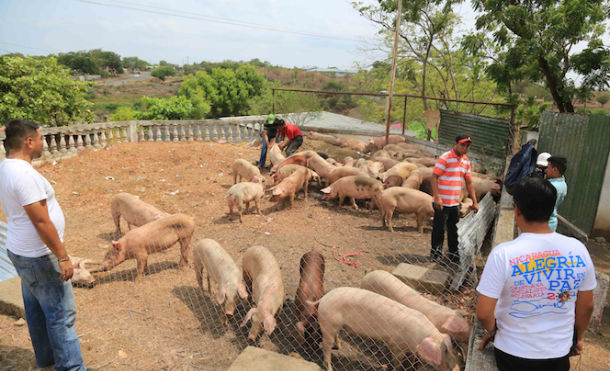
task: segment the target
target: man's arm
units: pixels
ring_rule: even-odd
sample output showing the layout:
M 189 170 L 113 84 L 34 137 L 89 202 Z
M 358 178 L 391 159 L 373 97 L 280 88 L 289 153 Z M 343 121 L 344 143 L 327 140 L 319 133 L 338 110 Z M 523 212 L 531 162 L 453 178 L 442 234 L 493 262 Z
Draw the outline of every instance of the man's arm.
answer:
M 584 336 L 590 320 L 594 308 L 593 291 L 589 290 L 590 291 L 578 291 L 575 307 L 575 329 L 577 337 L 577 342 L 576 347 L 571 349 L 570 355 L 578 355 L 582 353 L 584 344 Z
M 72 277 L 73 273 L 73 267 L 63 244 L 60 239 L 56 229 L 49 216 L 46 200 L 42 200 L 25 206 L 24 209 L 41 239 L 46 245 L 56 256 L 58 260 L 69 259 L 64 261 L 60 261 L 59 265 L 62 271 L 60 278 L 66 281 Z
M 439 176 L 435 174 L 434 173 L 431 180 L 432 190 L 432 194 L 434 201 L 434 205 L 437 210 L 442 210 L 442 202 L 438 188 L 438 180 Z
M 479 296 L 476 307 L 476 314 L 477 318 L 483 327 L 487 332 L 485 333 L 479 346 L 478 350 L 483 350 L 488 343 L 492 340 L 495 334 L 496 328 L 495 308 L 497 303 L 497 299 L 492 298 L 479 293 Z
M 476 193 L 474 187 L 471 177 L 464 179 L 466 183 L 466 187 L 470 197 L 473 201 L 472 209 L 473 208 L 475 212 L 475 213 L 479 211 L 478 201 L 476 197 Z

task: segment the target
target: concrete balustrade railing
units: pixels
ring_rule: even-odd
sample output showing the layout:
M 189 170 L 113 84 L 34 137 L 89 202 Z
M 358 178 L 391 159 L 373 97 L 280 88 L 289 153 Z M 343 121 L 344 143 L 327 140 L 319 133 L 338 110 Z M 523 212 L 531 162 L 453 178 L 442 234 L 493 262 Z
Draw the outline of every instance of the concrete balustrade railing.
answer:
M 266 116 L 246 116 L 206 120 L 133 121 L 83 124 L 48 128 L 40 128 L 43 136 L 43 153 L 40 161 L 46 162 L 72 156 L 85 149 L 94 149 L 104 148 L 109 144 L 121 142 L 168 142 L 191 141 L 214 141 L 223 140 L 233 143 L 249 142 L 259 137 L 263 122 Z M 5 157 L 5 151 L 0 149 L 0 161 Z M 0 133 L 0 142 L 3 142 L 5 137 L 4 133 Z

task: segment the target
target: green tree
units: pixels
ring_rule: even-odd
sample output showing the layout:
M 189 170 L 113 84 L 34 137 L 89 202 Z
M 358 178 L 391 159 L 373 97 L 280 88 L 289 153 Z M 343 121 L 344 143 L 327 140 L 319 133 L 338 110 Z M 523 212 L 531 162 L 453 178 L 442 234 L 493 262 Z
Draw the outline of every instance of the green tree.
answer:
M 200 110 L 199 102 L 206 102 L 209 106 L 208 116 L 213 117 L 234 116 L 246 114 L 249 109 L 249 101 L 254 97 L 260 95 L 265 81 L 263 75 L 257 72 L 253 66 L 246 65 L 242 65 L 235 70 L 223 68 L 213 68 L 210 74 L 201 70 L 197 74 L 185 76 L 182 84 L 179 90 L 179 95 L 184 96 L 194 102 L 195 106 L 195 110 Z
M 402 9 L 402 20 L 398 34 L 401 41 L 399 53 L 401 60 L 410 59 L 418 61 L 421 67 L 419 86 L 419 90 L 425 110 L 429 109 L 426 96 L 429 96 L 428 68 L 432 68 L 441 80 L 445 98 L 457 97 L 458 91 L 453 74 L 450 45 L 454 25 L 458 23 L 459 19 L 452 11 L 453 0 L 446 0 L 443 4 L 441 0 L 429 1 L 418 0 L 409 2 L 405 5 L 406 1 L 402 0 L 404 5 Z M 362 16 L 363 16 L 382 27 L 380 33 L 385 34 L 385 40 L 389 42 L 393 37 L 397 7 L 397 0 L 378 0 L 378 5 L 364 5 L 360 3 L 352 3 Z
M 193 109 L 193 105 L 189 100 L 184 97 L 175 97 L 165 98 L 143 97 L 140 104 L 144 107 L 144 111 L 137 113 L 137 118 L 144 120 L 180 120 L 189 118 Z
M 174 76 L 176 73 L 175 68 L 169 65 L 165 65 L 154 69 L 151 71 L 151 75 L 154 77 L 158 78 L 164 82 L 166 78 L 170 76 Z
M 122 60 L 122 67 L 125 68 L 143 70 L 149 65 L 149 63 L 134 56 L 132 57 L 124 57 Z
M 68 69 L 59 65 L 54 57 L 37 58 L 29 57 L 25 58 L 0 56 L 0 122 L 5 122 L 17 118 L 28 119 L 46 126 L 64 126 L 79 122 L 90 122 L 94 119 L 90 109 L 92 104 L 85 99 L 88 83 L 76 81 L 72 78 Z
M 600 103 L 603 107 L 610 99 L 610 94 L 607 92 L 603 93 L 601 93 L 597 95 L 596 99 L 598 103 Z
M 511 1 L 497 0 L 473 0 L 474 9 L 482 14 L 477 18 L 477 28 L 486 33 L 491 33 L 495 42 L 502 50 L 496 56 L 489 69 L 490 74 L 498 84 L 506 85 L 520 79 L 527 79 L 535 82 L 544 81 L 552 96 L 556 106 L 560 112 L 574 112 L 572 100 L 575 90 L 574 83 L 565 76 L 572 69 L 585 76 L 592 74 L 602 69 L 590 56 L 600 57 L 601 53 L 593 51 L 602 44 L 601 37 L 604 31 L 604 20 L 609 17 L 606 0 L 515 0 Z M 592 53 L 578 57 L 571 51 L 576 44 L 583 41 L 588 41 Z

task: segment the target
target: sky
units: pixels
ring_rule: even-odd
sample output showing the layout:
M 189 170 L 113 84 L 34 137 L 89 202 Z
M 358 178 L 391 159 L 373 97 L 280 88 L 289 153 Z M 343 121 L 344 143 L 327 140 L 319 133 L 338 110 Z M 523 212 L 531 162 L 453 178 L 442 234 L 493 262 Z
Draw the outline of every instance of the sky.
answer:
M 355 69 L 356 65 L 365 67 L 381 57 L 380 52 L 370 52 L 379 43 L 376 38 L 378 28 L 359 14 L 347 0 L 183 0 L 177 1 L 145 0 L 0 0 L 0 54 L 18 52 L 28 55 L 44 55 L 99 48 L 117 53 L 123 57 L 136 56 L 151 63 L 157 63 L 162 60 L 181 65 L 200 61 L 245 60 L 257 59 L 286 67 L 335 67 L 343 69 Z M 466 27 L 473 24 L 474 17 L 468 3 L 461 8 Z

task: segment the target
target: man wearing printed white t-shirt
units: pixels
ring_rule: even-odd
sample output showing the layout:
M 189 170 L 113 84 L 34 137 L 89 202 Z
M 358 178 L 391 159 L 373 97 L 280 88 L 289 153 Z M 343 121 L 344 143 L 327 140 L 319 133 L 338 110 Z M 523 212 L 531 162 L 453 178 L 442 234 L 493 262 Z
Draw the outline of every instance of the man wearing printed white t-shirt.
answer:
M 78 337 L 74 326 L 76 307 L 70 280 L 73 274 L 73 268 L 63 243 L 63 236 L 65 225 L 64 215 L 55 197 L 55 193 L 49 182 L 31 166 L 32 160 L 39 157 L 43 149 L 43 140 L 37 124 L 26 120 L 13 120 L 6 125 L 6 133 L 5 146 L 9 152 L 8 157 L 0 163 L 0 203 L 7 218 L 8 228 L 6 244 L 9 257 L 13 263 L 21 279 L 23 297 L 28 327 L 38 367 L 45 368 L 54 365 L 54 370 L 86 370 L 82 358 Z
M 485 333 L 479 349 L 483 349 L 490 340 L 494 341 L 496 361 L 499 370 L 569 370 L 570 364 L 568 356 L 582 353 L 585 332 L 593 310 L 593 290 L 596 286 L 594 267 L 586 247 L 576 239 L 552 232 L 547 222 L 553 210 L 557 191 L 548 181 L 538 177 L 525 177 L 513 186 L 515 220 L 522 234 L 515 240 L 501 244 L 494 248 L 488 257 L 478 288 L 477 317 L 484 329 Z

